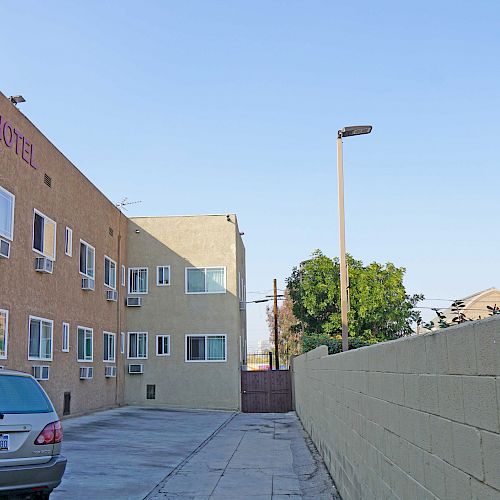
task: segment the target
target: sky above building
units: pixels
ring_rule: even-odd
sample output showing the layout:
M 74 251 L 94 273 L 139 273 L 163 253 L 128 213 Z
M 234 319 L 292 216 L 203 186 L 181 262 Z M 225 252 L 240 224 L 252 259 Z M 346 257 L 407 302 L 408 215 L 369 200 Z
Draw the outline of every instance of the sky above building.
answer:
M 498 216 L 500 206 L 498 164 L 500 89 L 499 41 L 500 3 L 491 1 L 425 1 L 414 3 L 395 1 L 225 1 L 73 2 L 0 0 L 2 44 L 0 90 L 7 95 L 22 94 L 28 101 L 19 107 L 114 203 L 126 198 L 142 203 L 130 206 L 127 216 L 237 213 L 246 246 L 248 301 L 270 294 L 274 276 L 282 290 L 292 268 L 318 248 L 331 257 L 338 255 L 336 131 L 345 125 L 372 123 L 373 134 L 344 140 L 347 250 L 362 261 L 392 262 L 407 269 L 405 283 L 409 293 L 423 293 L 427 298 L 422 307 L 447 307 L 449 301 L 500 284 L 498 260 L 500 241 Z M 248 305 L 249 348 L 268 337 L 264 304 Z

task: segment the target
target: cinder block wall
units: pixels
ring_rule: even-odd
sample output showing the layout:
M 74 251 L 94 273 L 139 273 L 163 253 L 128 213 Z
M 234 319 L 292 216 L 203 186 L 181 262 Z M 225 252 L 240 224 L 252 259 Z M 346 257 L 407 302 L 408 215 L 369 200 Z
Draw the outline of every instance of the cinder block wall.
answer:
M 296 410 L 304 426 L 320 451 L 343 499 L 475 499 L 500 499 L 500 317 L 493 317 L 428 334 L 406 338 L 340 354 L 328 356 L 326 347 L 320 347 L 293 360 Z

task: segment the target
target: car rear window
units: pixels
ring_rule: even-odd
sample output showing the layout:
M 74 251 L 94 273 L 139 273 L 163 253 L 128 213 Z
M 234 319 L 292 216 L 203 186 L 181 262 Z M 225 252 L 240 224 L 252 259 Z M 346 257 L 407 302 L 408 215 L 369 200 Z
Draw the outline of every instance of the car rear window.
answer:
M 53 411 L 52 405 L 35 380 L 27 377 L 12 375 L 0 375 L 0 413 L 9 414 L 44 413 Z

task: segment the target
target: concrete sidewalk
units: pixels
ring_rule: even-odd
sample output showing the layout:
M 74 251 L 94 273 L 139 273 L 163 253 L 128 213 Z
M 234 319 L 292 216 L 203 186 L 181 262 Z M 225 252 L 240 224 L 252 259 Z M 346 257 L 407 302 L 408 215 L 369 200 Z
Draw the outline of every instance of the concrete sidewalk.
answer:
M 150 500 L 169 499 L 188 499 L 205 500 L 230 499 L 273 500 L 310 498 L 320 500 L 339 499 L 331 479 L 321 459 L 294 413 L 285 414 L 236 414 L 223 425 L 208 441 L 203 444 L 164 479 L 146 498 Z

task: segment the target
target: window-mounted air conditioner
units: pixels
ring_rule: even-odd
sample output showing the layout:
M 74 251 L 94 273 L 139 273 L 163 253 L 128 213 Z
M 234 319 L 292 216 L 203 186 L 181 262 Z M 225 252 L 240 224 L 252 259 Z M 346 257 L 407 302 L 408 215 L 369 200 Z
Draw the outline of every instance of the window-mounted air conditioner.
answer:
M 49 366 L 33 366 L 32 369 L 32 373 L 33 377 L 37 380 L 49 380 L 49 376 L 50 368 Z
M 107 290 L 106 293 L 106 300 L 116 302 L 118 298 L 118 292 L 115 290 Z
M 86 277 L 85 277 L 83 278 L 82 279 L 82 289 L 85 290 L 94 290 L 94 288 L 95 284 L 94 279 Z
M 3 239 L 0 239 L 0 258 L 9 258 L 10 256 L 10 242 L 7 241 Z
M 140 297 L 127 297 L 126 305 L 129 307 L 141 307 L 142 305 L 142 298 Z
M 116 376 L 116 366 L 105 366 L 105 377 L 108 378 L 115 378 Z
M 37 272 L 44 273 L 52 273 L 53 271 L 53 261 L 45 257 L 36 257 L 35 262 L 35 269 Z
M 80 367 L 80 379 L 83 380 L 88 379 L 92 379 L 93 377 L 93 367 L 89 366 L 90 367 Z
M 129 364 L 128 367 L 128 373 L 131 374 L 143 374 L 144 370 L 144 365 L 142 364 Z

